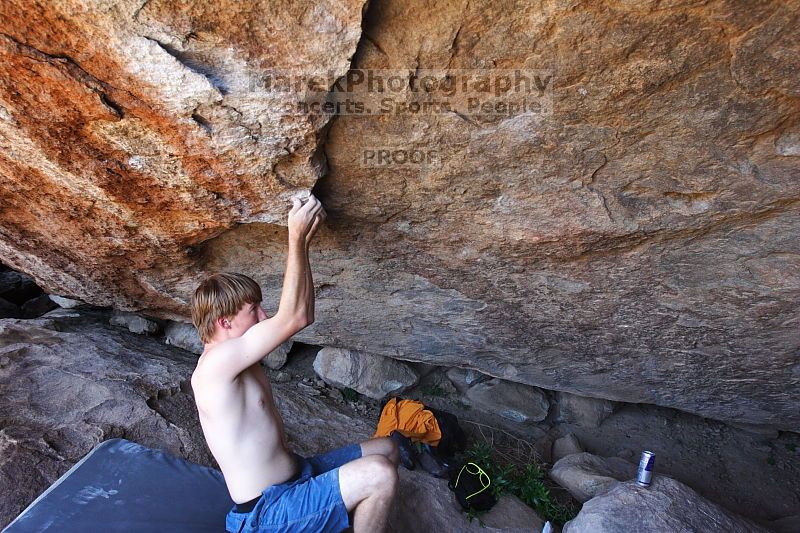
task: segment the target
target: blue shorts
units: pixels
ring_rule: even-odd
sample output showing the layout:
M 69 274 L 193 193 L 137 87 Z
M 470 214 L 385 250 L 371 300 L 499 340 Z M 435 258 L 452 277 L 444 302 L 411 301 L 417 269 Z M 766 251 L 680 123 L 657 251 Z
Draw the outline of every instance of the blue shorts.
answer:
M 251 511 L 246 513 L 236 512 L 236 507 L 231 508 L 226 517 L 226 530 L 233 533 L 280 532 L 296 532 L 305 531 L 338 533 L 350 526 L 348 513 L 340 492 L 339 477 L 339 467 L 362 456 L 360 444 L 355 443 L 320 455 L 308 458 L 295 454 L 298 464 L 298 474 L 287 482 L 270 486 L 265 489 Z

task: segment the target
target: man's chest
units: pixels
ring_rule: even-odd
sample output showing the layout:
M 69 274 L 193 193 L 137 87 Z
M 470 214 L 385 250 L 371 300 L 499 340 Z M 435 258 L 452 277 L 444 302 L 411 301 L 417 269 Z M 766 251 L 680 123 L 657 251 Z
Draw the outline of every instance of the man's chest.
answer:
M 193 385 L 196 403 L 201 416 L 212 417 L 221 414 L 225 414 L 225 418 L 229 418 L 232 413 L 243 409 L 247 412 L 266 409 L 270 411 L 274 411 L 274 400 L 271 385 L 268 378 L 260 365 L 256 364 L 245 370 L 231 382 L 223 384 L 217 383 L 211 383 L 199 384 L 202 386 Z
M 241 376 L 241 382 L 242 392 L 246 400 L 247 404 L 261 408 L 274 409 L 274 400 L 270 382 L 263 369 L 258 363 L 244 371 Z

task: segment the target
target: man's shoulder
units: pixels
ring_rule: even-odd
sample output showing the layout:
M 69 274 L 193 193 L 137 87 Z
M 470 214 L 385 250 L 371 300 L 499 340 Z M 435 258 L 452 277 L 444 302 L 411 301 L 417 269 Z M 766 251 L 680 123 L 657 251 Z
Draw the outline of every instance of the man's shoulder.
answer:
M 230 347 L 226 347 L 224 342 L 205 350 L 198 359 L 195 369 L 192 374 L 191 381 L 193 388 L 207 388 L 211 386 L 228 385 L 235 383 L 237 376 L 231 376 L 229 380 L 226 373 L 221 366 L 222 362 L 221 358 L 226 357 Z
M 220 357 L 226 350 L 228 341 L 223 341 L 212 346 L 204 346 L 204 349 L 198 359 L 193 376 L 196 375 L 202 375 L 206 373 L 212 373 L 208 371 L 219 364 Z
M 199 362 L 192 374 L 190 381 L 195 401 L 198 407 L 206 411 L 214 409 L 221 399 L 226 398 L 235 387 L 237 379 L 230 380 L 226 379 L 210 365 L 207 360 L 205 363 Z
M 190 379 L 193 389 L 196 391 L 208 384 L 210 380 L 215 374 L 212 369 L 213 365 L 209 363 L 209 355 L 215 348 L 205 349 L 200 356 Z

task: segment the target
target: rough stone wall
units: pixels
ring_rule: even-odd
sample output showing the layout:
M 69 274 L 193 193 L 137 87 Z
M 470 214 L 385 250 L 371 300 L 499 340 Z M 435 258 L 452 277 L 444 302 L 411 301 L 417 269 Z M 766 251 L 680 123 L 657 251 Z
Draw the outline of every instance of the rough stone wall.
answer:
M 268 305 L 277 306 L 285 258 L 287 195 L 313 187 L 330 214 L 311 258 L 317 290 L 316 322 L 297 337 L 301 340 L 437 364 L 468 366 L 502 378 L 585 395 L 673 407 L 710 417 L 800 430 L 800 327 L 800 218 L 800 45 L 795 36 L 800 19 L 798 2 L 676 1 L 446 1 L 386 0 L 364 7 L 353 3 L 217 3 L 210 8 L 152 1 L 83 7 L 65 3 L 2 3 L 0 82 L 0 260 L 33 275 L 47 290 L 101 304 L 186 320 L 189 294 L 204 272 L 236 269 L 262 282 Z M 486 117 L 455 114 L 380 116 L 294 116 L 279 121 L 259 112 L 269 103 L 253 81 L 274 65 L 329 69 L 340 76 L 349 69 L 549 69 L 553 74 L 553 114 Z M 399 148 L 438 147 L 441 164 L 424 168 L 364 166 L 363 148 L 388 145 Z

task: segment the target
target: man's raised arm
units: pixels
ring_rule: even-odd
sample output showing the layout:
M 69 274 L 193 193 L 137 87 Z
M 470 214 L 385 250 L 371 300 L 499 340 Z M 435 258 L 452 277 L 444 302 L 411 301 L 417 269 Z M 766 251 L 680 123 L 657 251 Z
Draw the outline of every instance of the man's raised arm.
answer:
M 309 259 L 310 244 L 319 224 L 324 220 L 326 215 L 321 202 L 311 194 L 308 201 L 300 208 L 300 200 L 295 197 L 293 207 L 289 215 L 288 227 L 289 239 L 289 250 L 287 258 L 287 264 L 279 307 L 276 316 L 283 314 L 289 317 L 294 317 L 302 323 L 304 328 L 314 322 L 314 292 L 313 279 Z
M 289 244 L 286 268 L 280 301 L 278 310 L 275 316 L 283 316 L 294 319 L 306 326 L 314 322 L 314 288 L 308 256 L 308 250 L 304 236 L 293 235 L 290 230 L 289 237 Z
M 308 257 L 310 242 L 318 226 L 325 219 L 326 214 L 320 201 L 311 195 L 306 203 L 302 205 L 296 197 L 288 218 L 289 248 L 283 286 L 278 309 L 275 315 L 250 327 L 241 337 L 230 339 L 219 345 L 215 351 L 219 352 L 216 357 L 215 373 L 232 378 L 267 355 L 295 334 L 314 322 L 314 286 Z

